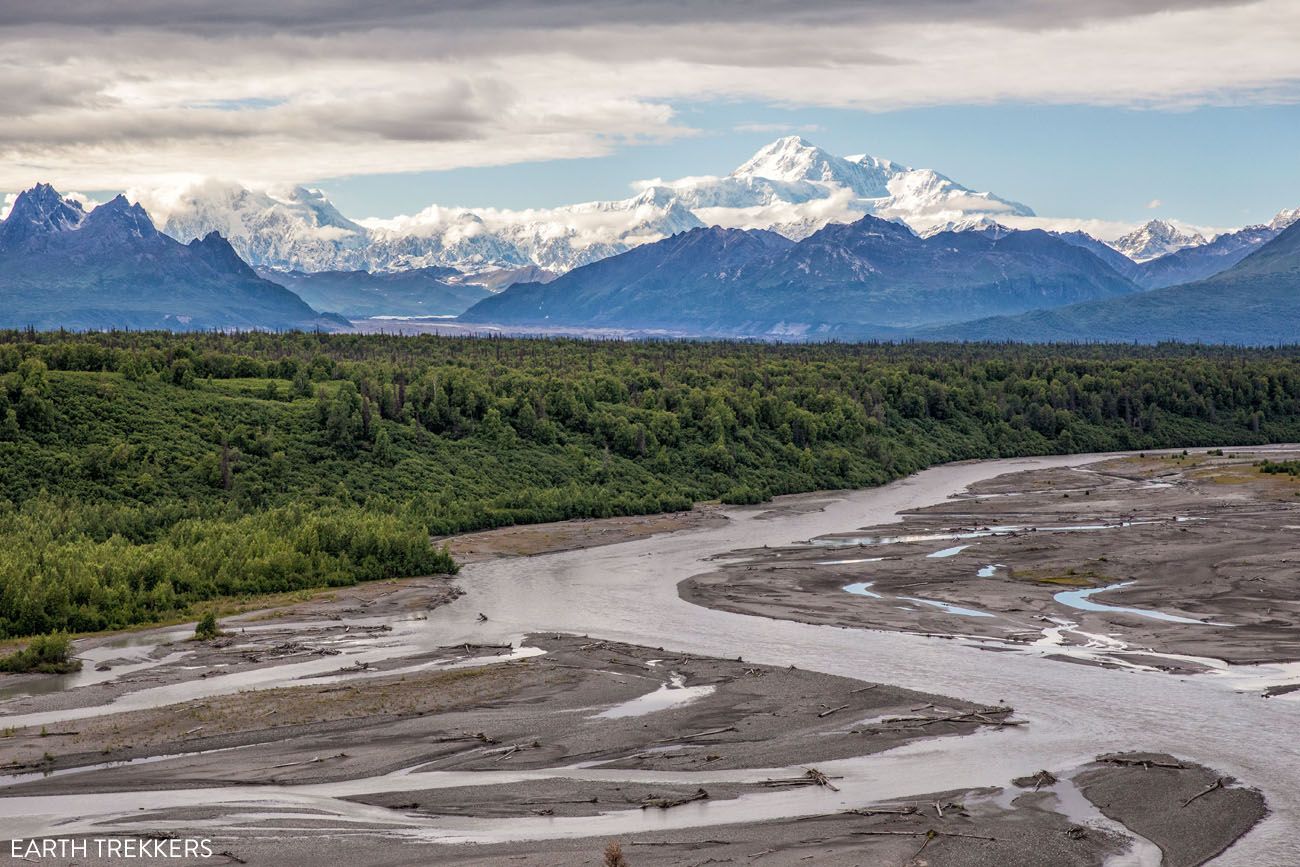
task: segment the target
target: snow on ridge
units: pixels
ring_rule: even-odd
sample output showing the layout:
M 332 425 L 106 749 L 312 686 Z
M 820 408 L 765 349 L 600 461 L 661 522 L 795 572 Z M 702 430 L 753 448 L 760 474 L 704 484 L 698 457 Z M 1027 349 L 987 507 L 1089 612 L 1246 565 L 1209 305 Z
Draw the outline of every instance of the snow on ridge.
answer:
M 1026 206 L 966 188 L 938 173 L 866 155 L 838 157 L 796 136 L 769 143 L 728 176 L 700 176 L 636 182 L 629 199 L 520 210 L 432 205 L 412 215 L 352 220 L 339 213 L 320 190 L 299 187 L 256 191 L 228 181 L 202 180 L 168 190 L 133 190 L 130 197 L 144 205 L 164 231 L 183 241 L 219 230 L 252 265 L 313 270 L 364 268 L 379 270 L 437 265 L 471 269 L 532 266 L 561 272 L 679 232 L 706 225 L 773 229 L 794 238 L 805 237 L 828 223 L 850 221 L 869 213 L 902 220 L 918 228 L 986 215 L 1034 215 Z
M 1208 243 L 1208 239 L 1201 233 L 1192 230 L 1184 231 L 1168 220 L 1153 219 L 1139 228 L 1108 243 L 1114 248 L 1136 262 L 1147 261 L 1189 247 L 1199 246 Z
M 130 190 L 127 197 L 142 204 L 164 232 L 184 241 L 219 230 L 252 265 L 309 270 L 355 269 L 386 270 L 445 265 L 466 270 L 535 267 L 558 273 L 699 226 L 771 229 L 798 241 L 832 222 L 849 222 L 868 214 L 903 222 L 922 233 L 997 223 L 1013 228 L 1081 229 L 1096 237 L 1121 239 L 1148 230 L 1146 236 L 1131 239 L 1121 252 L 1143 255 L 1203 241 L 1214 233 L 1167 221 L 1172 231 L 1097 221 L 1039 218 L 1029 207 L 991 193 L 972 190 L 939 173 L 864 154 L 838 157 L 796 135 L 767 144 L 727 176 L 706 175 L 636 181 L 630 198 L 529 209 L 469 208 L 434 204 L 412 215 L 352 220 L 339 212 L 322 191 L 299 186 L 258 190 L 221 180 L 196 180 L 167 189 Z
M 1288 228 L 1297 222 L 1300 222 L 1300 207 L 1285 209 L 1277 213 L 1267 225 L 1270 229 L 1280 232 Z

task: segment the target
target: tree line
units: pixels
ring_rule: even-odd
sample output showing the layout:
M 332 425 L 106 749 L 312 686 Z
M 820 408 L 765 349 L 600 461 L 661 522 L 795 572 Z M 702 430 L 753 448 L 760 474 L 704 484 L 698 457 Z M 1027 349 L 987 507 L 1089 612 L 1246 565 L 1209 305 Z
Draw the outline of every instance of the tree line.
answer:
M 941 461 L 1032 454 L 1289 441 L 1300 436 L 1300 353 L 1292 349 L 1256 350 L 1192 347 L 644 342 L 295 333 L 43 333 L 0 331 L 0 637 L 113 628 L 187 614 L 209 599 L 455 570 L 435 538 L 458 532 L 521 523 L 686 509 L 701 499 L 752 504 L 783 493 L 876 485 Z

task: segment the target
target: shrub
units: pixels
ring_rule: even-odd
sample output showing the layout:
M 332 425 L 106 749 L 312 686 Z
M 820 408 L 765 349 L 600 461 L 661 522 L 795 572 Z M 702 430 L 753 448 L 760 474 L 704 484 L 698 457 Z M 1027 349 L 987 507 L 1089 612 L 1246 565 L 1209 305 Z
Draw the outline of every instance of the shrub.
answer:
M 61 634 L 53 634 L 35 638 L 23 649 L 0 659 L 0 671 L 15 673 L 33 672 L 59 674 L 74 672 L 81 668 L 81 661 L 71 656 L 72 643 L 68 636 Z
M 618 842 L 610 842 L 604 850 L 604 867 L 628 867 L 628 863 L 623 853 L 621 846 Z
M 218 625 L 214 611 L 209 610 L 201 617 L 196 626 L 194 638 L 197 640 L 209 640 L 218 637 L 223 634 Z
M 720 496 L 721 503 L 732 505 L 749 505 L 767 502 L 771 498 L 765 492 L 748 485 L 740 485 L 731 488 Z

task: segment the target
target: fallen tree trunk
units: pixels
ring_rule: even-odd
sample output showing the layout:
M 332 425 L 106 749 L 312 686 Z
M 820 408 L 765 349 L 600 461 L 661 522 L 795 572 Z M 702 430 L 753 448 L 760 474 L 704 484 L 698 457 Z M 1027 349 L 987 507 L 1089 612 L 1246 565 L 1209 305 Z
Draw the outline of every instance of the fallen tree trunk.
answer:
M 667 743 L 676 741 L 689 740 L 723 733 L 739 731 L 734 725 L 725 727 L 661 739 L 653 743 Z
M 666 809 L 697 801 L 708 799 L 709 795 L 705 789 L 700 788 L 693 794 L 679 798 L 649 798 L 642 800 L 641 809 L 655 808 Z
M 1217 789 L 1224 788 L 1225 782 L 1224 778 L 1218 777 L 1211 785 L 1188 799 L 1182 803 L 1182 807 L 1186 807 L 1191 803 Z

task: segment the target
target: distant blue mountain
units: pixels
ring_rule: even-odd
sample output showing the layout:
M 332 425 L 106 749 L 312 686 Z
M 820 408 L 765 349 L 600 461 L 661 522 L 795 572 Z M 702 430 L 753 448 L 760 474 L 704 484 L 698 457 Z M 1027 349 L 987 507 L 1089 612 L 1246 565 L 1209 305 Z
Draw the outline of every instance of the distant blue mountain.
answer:
M 291 292 L 256 275 L 221 236 L 213 233 L 184 245 L 158 232 L 143 209 L 120 196 L 88 213 L 76 202 L 66 198 L 44 183 L 18 196 L 8 217 L 0 225 L 0 327 L 68 328 L 72 329 L 155 328 L 177 330 L 246 328 L 250 329 L 334 328 L 348 324 L 340 317 L 318 313 Z
M 1069 232 L 1053 232 L 1055 236 L 1066 242 L 1083 248 L 1094 254 L 1118 273 L 1141 285 L 1142 265 L 1136 262 L 1104 242 L 1082 231 L 1073 231 Z
M 795 243 L 771 231 L 713 228 L 695 229 L 577 268 L 548 283 L 518 283 L 470 308 L 460 319 L 469 322 L 498 322 L 516 325 L 555 325 L 595 327 L 678 328 L 687 323 L 712 323 L 725 331 L 737 314 L 744 314 L 729 285 L 731 275 L 747 262 L 791 248 Z
M 402 271 L 371 273 L 364 270 L 311 272 L 258 269 L 259 275 L 292 291 L 313 307 L 333 311 L 351 318 L 379 316 L 422 316 L 457 315 L 492 294 L 480 285 L 452 281 L 463 276 L 455 268 L 429 267 Z
M 989 318 L 945 327 L 916 330 L 913 337 L 948 340 L 1089 341 L 1156 342 L 1166 340 L 1253 345 L 1296 342 L 1300 335 L 1300 222 L 1297 222 L 1226 270 L 1204 280 L 1152 290 L 1133 295 L 1023 314 L 1018 316 Z
M 1211 277 L 1232 267 L 1278 236 L 1280 230 L 1267 226 L 1252 226 L 1234 232 L 1221 234 L 1205 244 L 1181 249 L 1137 265 L 1135 281 L 1145 288 L 1152 289 L 1193 282 Z
M 1109 245 L 1081 231 L 1053 233 L 1061 239 L 1089 250 L 1121 274 L 1145 289 L 1161 288 L 1205 279 L 1230 268 L 1279 234 L 1281 228 L 1274 225 L 1260 225 L 1218 235 L 1206 243 L 1184 248 L 1141 262 L 1136 262 Z
M 868 216 L 851 224 L 830 224 L 797 244 L 770 232 L 719 228 L 695 229 L 574 270 L 547 284 L 518 284 L 473 306 L 461 319 L 521 326 L 668 328 L 696 333 L 801 336 L 882 336 L 900 328 L 1030 310 L 1129 294 L 1140 288 L 1089 251 L 1043 231 L 1014 231 L 1000 227 L 919 237 L 902 224 Z

